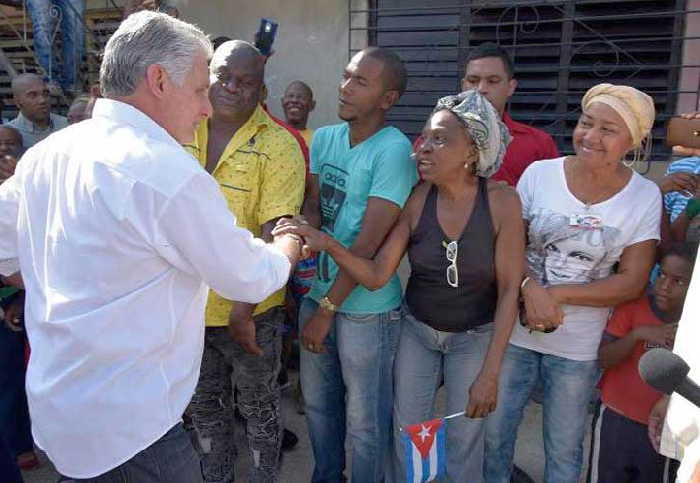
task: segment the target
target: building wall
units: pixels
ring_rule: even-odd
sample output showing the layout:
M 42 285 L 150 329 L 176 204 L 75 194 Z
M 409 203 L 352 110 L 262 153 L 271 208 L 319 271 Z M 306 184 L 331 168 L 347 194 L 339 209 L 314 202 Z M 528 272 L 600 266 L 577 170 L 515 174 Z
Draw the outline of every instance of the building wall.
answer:
M 316 110 L 311 115 L 309 125 L 314 128 L 337 122 L 337 87 L 348 56 L 348 0 L 261 0 L 252 1 L 226 0 L 183 0 L 169 2 L 178 6 L 182 18 L 197 24 L 214 38 L 221 35 L 252 41 L 262 16 L 279 22 L 277 37 L 273 48 L 276 52 L 267 63 L 266 80 L 269 92 L 268 104 L 275 115 L 281 116 L 280 99 L 287 85 L 295 79 L 303 80 L 311 86 L 317 102 Z

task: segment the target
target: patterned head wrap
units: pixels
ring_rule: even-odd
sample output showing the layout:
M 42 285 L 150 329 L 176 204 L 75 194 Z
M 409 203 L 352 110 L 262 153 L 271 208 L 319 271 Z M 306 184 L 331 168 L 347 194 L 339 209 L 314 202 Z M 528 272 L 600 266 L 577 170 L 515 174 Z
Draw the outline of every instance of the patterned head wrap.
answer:
M 498 113 L 489 101 L 474 88 L 459 94 L 441 98 L 434 109 L 433 113 L 443 110 L 448 110 L 461 120 L 478 150 L 479 156 L 475 171 L 477 176 L 490 177 L 499 169 L 504 157 L 506 149 L 512 138 L 506 126 L 502 122 Z
M 647 157 L 651 147 L 651 139 L 650 135 L 652 126 L 655 119 L 655 109 L 653 99 L 648 95 L 630 86 L 621 86 L 605 83 L 601 83 L 588 90 L 584 96 L 581 104 L 584 111 L 592 102 L 601 102 L 611 107 L 621 116 L 631 135 L 635 152 L 635 161 Z

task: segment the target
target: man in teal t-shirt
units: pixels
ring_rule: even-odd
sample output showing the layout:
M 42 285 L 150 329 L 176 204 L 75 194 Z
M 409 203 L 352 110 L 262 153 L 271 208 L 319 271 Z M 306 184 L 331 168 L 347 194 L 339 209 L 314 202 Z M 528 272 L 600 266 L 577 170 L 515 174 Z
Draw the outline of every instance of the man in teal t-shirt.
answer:
M 399 335 L 399 308 L 401 300 L 401 287 L 397 276 L 379 290 L 371 292 L 355 283 L 326 253 L 320 253 L 316 280 L 300 310 L 301 338 L 303 349 L 301 356 L 301 376 L 315 464 L 312 482 L 344 481 L 346 427 L 351 437 L 352 472 L 351 481 L 374 482 L 384 480 L 384 462 L 389 453 L 393 399 L 393 363 Z M 363 50 L 354 56 L 346 68 L 340 88 L 338 114 L 345 123 L 320 129 L 315 133 L 311 149 L 311 171 L 319 184 L 320 196 L 321 228 L 359 255 L 372 258 L 397 219 L 417 179 L 415 165 L 410 157 L 412 150 L 409 140 L 398 130 L 384 125 L 386 112 L 398 101 L 406 86 L 406 72 L 399 57 L 391 51 L 374 47 Z

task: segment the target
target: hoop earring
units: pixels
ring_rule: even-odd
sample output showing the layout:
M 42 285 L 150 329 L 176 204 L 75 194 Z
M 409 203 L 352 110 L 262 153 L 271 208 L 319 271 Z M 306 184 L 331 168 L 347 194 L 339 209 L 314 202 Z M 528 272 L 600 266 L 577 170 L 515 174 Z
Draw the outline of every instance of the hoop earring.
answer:
M 622 162 L 625 166 L 631 169 L 635 166 L 638 161 L 645 161 L 650 157 L 652 148 L 652 136 L 651 132 L 641 141 L 640 145 L 633 150 L 633 156 L 631 161 L 626 160 L 628 152 Z
M 632 160 L 623 159 L 622 161 L 623 165 L 630 169 L 634 169 L 632 168 L 636 165 L 638 158 L 636 152 Z

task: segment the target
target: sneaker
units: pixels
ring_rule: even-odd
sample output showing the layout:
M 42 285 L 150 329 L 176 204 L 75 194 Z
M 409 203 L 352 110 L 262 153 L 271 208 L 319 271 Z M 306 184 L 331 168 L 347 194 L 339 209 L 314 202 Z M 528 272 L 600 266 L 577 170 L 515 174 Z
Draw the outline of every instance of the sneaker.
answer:
M 285 428 L 283 431 L 281 446 L 281 451 L 289 451 L 293 449 L 297 445 L 299 440 L 295 433 Z
M 514 464 L 510 482 L 513 483 L 534 483 L 534 480 L 526 473 L 522 469 L 515 465 Z

